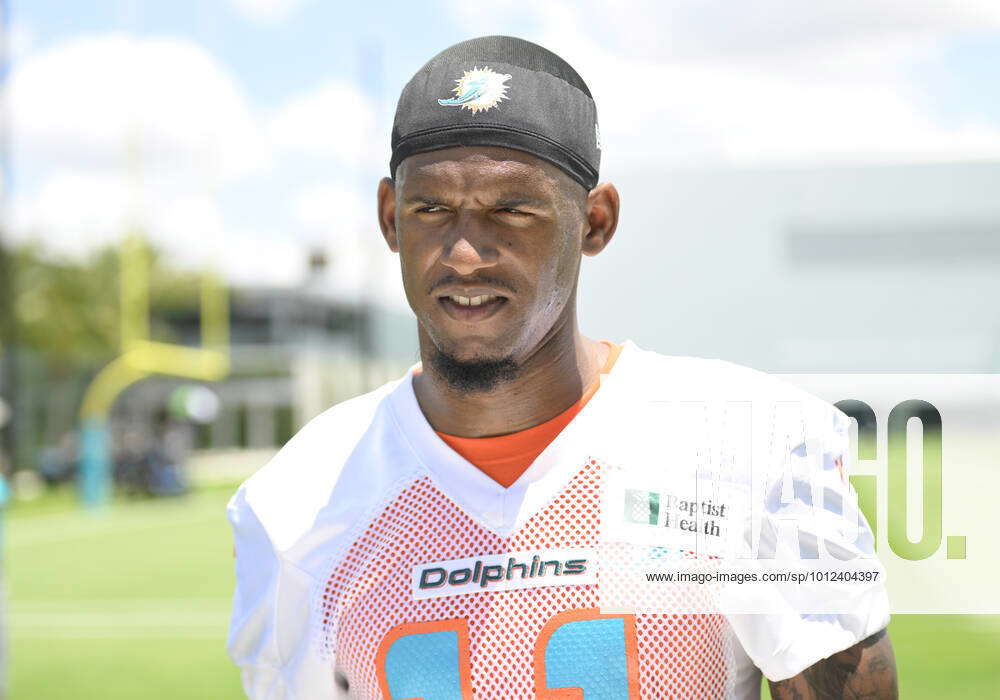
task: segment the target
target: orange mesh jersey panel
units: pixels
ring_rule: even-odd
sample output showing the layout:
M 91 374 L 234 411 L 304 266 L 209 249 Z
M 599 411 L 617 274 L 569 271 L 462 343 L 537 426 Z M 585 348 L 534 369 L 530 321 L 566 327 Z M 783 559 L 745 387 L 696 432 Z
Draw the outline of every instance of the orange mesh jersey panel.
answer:
M 437 620 L 462 620 L 467 627 L 468 649 L 456 648 L 457 658 L 469 658 L 472 697 L 494 700 L 535 697 L 542 681 L 535 672 L 536 663 L 543 663 L 547 645 L 540 637 L 547 622 L 573 611 L 580 620 L 595 619 L 599 605 L 597 585 L 548 587 L 475 593 L 414 601 L 411 579 L 396 572 L 409 572 L 421 563 L 458 560 L 469 556 L 596 547 L 599 521 L 598 495 L 606 466 L 593 459 L 582 465 L 577 475 L 553 502 L 508 536 L 499 536 L 476 524 L 428 480 L 419 481 L 398 496 L 357 540 L 327 581 L 325 614 L 339 621 L 330 655 L 336 657 L 361 698 L 387 697 L 379 689 L 393 673 L 392 661 L 383 654 L 379 665 L 377 652 L 382 639 L 401 626 Z M 642 698 L 726 698 L 732 683 L 733 641 L 723 617 L 704 615 L 641 615 L 622 618 L 632 624 L 620 659 L 606 659 L 609 674 L 625 676 L 626 694 L 609 697 Z M 627 672 L 630 660 L 637 674 L 632 679 Z M 628 658 L 628 644 L 635 645 L 634 659 Z M 579 655 L 577 664 L 589 663 L 586 654 Z M 433 663 L 429 649 L 425 663 Z M 557 669 L 564 676 L 573 669 Z

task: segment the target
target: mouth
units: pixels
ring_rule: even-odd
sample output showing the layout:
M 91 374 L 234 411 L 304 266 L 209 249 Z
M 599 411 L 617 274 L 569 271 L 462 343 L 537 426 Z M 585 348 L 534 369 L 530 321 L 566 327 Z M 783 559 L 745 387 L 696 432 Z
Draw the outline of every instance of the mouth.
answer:
M 502 296 L 489 294 L 483 294 L 475 296 L 451 295 L 438 297 L 438 302 L 444 310 L 452 319 L 465 322 L 478 322 L 489 318 L 497 313 L 507 303 L 508 299 Z

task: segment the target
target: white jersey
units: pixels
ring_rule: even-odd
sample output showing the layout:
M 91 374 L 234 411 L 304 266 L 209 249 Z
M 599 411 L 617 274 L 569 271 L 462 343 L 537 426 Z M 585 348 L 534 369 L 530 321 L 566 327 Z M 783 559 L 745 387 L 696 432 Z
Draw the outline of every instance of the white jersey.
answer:
M 749 498 L 740 511 L 763 521 L 765 532 L 777 532 L 784 516 L 810 511 L 798 524 L 798 543 L 807 548 L 821 541 L 842 554 L 874 559 L 871 531 L 865 521 L 845 523 L 853 491 L 843 475 L 848 419 L 836 409 L 768 375 L 717 360 L 662 356 L 628 342 L 592 399 L 510 488 L 503 488 L 443 442 L 422 414 L 413 391 L 412 374 L 331 408 L 308 423 L 270 462 L 242 485 L 227 506 L 235 537 L 237 580 L 228 645 L 248 696 L 255 700 L 342 698 L 344 683 L 355 698 L 493 699 L 579 697 L 589 700 L 627 698 L 758 698 L 762 670 L 772 681 L 786 678 L 886 627 L 890 615 L 882 578 L 859 593 L 835 582 L 819 587 L 825 602 L 844 603 L 846 611 L 819 615 L 786 606 L 765 614 L 698 612 L 677 599 L 681 587 L 627 578 L 615 562 L 652 564 L 663 553 L 695 551 L 680 543 L 686 534 L 719 544 L 726 530 L 740 538 L 736 508 L 706 480 L 712 466 L 772 462 L 760 481 L 729 479 Z M 789 554 L 780 537 L 763 537 L 762 545 L 778 563 Z M 744 410 L 752 419 L 736 429 L 718 429 L 719 415 L 735 416 Z M 697 415 L 696 428 L 676 429 L 681 415 Z M 774 445 L 806 430 L 775 457 Z

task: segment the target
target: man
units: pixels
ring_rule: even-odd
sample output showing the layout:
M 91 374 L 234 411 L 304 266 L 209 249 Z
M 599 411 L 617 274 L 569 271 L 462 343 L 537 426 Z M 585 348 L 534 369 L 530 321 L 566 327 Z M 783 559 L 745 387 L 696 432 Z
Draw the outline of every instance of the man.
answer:
M 775 698 L 897 697 L 882 581 L 852 593 L 848 610 L 825 613 L 788 603 L 798 594 L 769 585 L 762 595 L 779 607 L 748 610 L 746 588 L 731 589 L 727 614 L 717 605 L 699 608 L 700 589 L 662 583 L 631 585 L 631 568 L 660 562 L 718 565 L 726 536 L 749 542 L 739 503 L 765 523 L 754 556 L 791 561 L 779 520 L 808 509 L 791 546 L 819 553 L 821 543 L 844 558 L 872 556 L 872 534 L 862 519 L 855 534 L 844 533 L 851 492 L 841 470 L 847 418 L 835 409 L 759 373 L 717 361 L 662 356 L 635 346 L 588 339 L 576 327 L 576 290 L 582 255 L 598 255 L 618 227 L 619 195 L 611 183 L 598 184 L 599 138 L 594 102 L 583 80 L 567 63 L 539 45 L 496 35 L 459 43 L 433 58 L 409 81 L 399 100 L 392 137 L 391 177 L 378 183 L 378 219 L 386 243 L 399 257 L 407 299 L 417 318 L 421 362 L 396 381 L 330 409 L 312 421 L 233 496 L 228 512 L 235 531 L 237 584 L 229 645 L 250 698 L 757 698 L 763 669 Z M 803 405 L 800 417 L 769 423 L 782 434 L 808 423 L 811 432 L 772 460 L 786 471 L 791 496 L 782 499 L 782 479 L 729 470 L 725 479 L 705 476 L 721 464 L 748 464 L 752 448 L 730 448 L 745 423 L 719 418 L 779 405 Z M 837 601 L 845 587 L 823 584 L 819 598 Z M 805 486 L 820 484 L 824 503 L 813 509 Z M 652 314 L 661 300 L 639 300 Z

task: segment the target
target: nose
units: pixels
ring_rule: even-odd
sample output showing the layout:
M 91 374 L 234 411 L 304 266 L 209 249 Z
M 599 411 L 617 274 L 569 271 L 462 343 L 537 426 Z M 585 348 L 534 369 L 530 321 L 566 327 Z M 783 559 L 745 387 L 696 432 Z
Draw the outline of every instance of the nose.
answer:
M 488 268 L 497 264 L 498 256 L 498 248 L 493 234 L 471 215 L 457 217 L 456 225 L 444 240 L 440 261 L 460 275 L 466 276 L 484 268 Z

